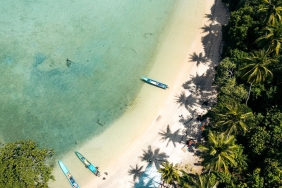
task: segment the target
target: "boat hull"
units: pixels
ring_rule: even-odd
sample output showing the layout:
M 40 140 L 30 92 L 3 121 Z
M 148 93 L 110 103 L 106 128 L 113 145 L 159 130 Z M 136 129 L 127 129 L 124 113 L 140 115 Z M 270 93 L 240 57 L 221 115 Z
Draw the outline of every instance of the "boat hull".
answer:
M 77 184 L 75 180 L 65 165 L 60 161 L 58 161 L 58 163 L 61 169 L 65 175 L 69 182 L 73 188 L 80 188 L 78 184 Z
M 142 76 L 142 80 L 152 85 L 159 87 L 163 89 L 167 89 L 168 87 L 168 85 L 162 83 L 154 80 L 146 77 L 144 76 Z
M 99 177 L 100 176 L 100 172 L 98 171 L 97 167 L 96 167 L 89 162 L 83 155 L 76 151 L 75 153 L 76 155 L 85 166 L 87 168 L 95 175 Z

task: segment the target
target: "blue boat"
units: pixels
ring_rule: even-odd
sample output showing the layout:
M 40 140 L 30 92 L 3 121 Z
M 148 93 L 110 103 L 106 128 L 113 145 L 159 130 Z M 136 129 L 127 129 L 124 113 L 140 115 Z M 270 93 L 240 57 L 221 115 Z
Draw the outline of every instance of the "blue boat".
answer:
M 100 173 L 97 168 L 98 167 L 96 167 L 89 162 L 83 155 L 76 151 L 75 153 L 76 155 L 85 166 L 87 168 L 95 175 L 99 177 L 100 177 Z
M 65 165 L 60 161 L 58 161 L 59 165 L 64 173 L 69 182 L 73 188 L 80 188 L 78 184 L 77 184 L 75 180 Z
M 164 89 L 168 88 L 168 85 L 162 83 L 154 80 L 146 77 L 144 76 L 142 76 L 142 80 L 148 83 L 161 88 Z

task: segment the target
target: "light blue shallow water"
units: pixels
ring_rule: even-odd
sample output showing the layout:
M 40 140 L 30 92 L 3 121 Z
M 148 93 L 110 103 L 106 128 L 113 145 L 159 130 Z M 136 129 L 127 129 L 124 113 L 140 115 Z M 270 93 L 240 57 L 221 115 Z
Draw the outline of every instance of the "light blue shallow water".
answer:
M 151 0 L 142 1 L 120 0 L 115 1 L 105 0 L 64 0 L 60 1 L 54 0 L 45 1 L 41 0 L 35 1 L 31 0 L 1 1 L 0 4 L 0 113 L 0 137 L 7 142 L 22 139 L 33 139 L 42 146 L 54 148 L 57 154 L 63 154 L 73 147 L 91 137 L 100 133 L 124 112 L 137 94 L 142 84 L 140 77 L 148 72 L 151 65 L 151 61 L 158 38 L 162 32 L 173 8 L 175 1 Z

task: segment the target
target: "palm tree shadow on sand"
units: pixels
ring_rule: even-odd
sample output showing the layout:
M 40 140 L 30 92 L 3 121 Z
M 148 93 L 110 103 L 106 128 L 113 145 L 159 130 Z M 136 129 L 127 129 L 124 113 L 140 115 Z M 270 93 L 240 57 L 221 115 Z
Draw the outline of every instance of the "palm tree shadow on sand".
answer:
M 195 96 L 194 98 L 192 94 L 191 94 L 187 96 L 186 97 L 185 91 L 183 91 L 178 95 L 176 95 L 176 102 L 179 103 L 179 107 L 182 107 L 180 106 L 184 105 L 186 109 L 190 111 L 193 110 L 194 106 L 197 102 L 197 98 Z
M 160 164 L 165 161 L 166 161 L 169 156 L 165 153 L 164 152 L 160 153 L 160 149 L 158 148 L 153 151 L 150 145 L 148 146 L 148 151 L 143 150 L 143 156 L 140 157 L 142 161 L 153 162 L 158 170 L 160 168 Z
M 186 96 L 185 91 L 183 91 L 178 95 L 176 95 L 176 102 L 179 103 L 179 107 L 182 107 L 180 106 L 185 105 L 186 100 Z
M 211 32 L 211 24 L 208 25 L 204 25 L 204 26 L 200 28 L 204 31 L 202 33 L 210 32 L 209 33 Z
M 196 62 L 196 64 L 198 67 L 201 63 L 206 64 L 208 60 L 203 54 L 202 52 L 197 55 L 195 51 L 191 56 L 190 54 L 190 59 L 189 57 L 190 62 Z
M 165 187 L 161 179 L 161 175 L 157 170 L 152 163 L 149 163 L 146 168 L 144 173 L 140 177 L 138 182 L 132 182 L 134 188 L 157 188 L 159 187 L 168 188 L 166 185 Z
M 137 163 L 135 168 L 131 166 L 129 167 L 132 168 L 128 170 L 128 174 L 131 175 L 133 175 L 133 179 L 135 182 L 137 178 L 138 180 L 140 177 L 144 172 L 143 170 L 142 172 L 143 166 L 139 167 L 138 168 L 138 164 Z
M 195 106 L 196 102 L 201 102 L 202 107 L 207 107 L 212 104 L 215 103 L 216 97 L 215 98 L 216 89 L 212 85 L 214 75 L 214 71 L 212 67 L 210 67 L 206 72 L 201 75 L 197 74 L 195 75 L 197 76 L 191 76 L 191 79 L 182 85 L 184 89 L 188 89 L 192 94 L 189 104 L 189 105 L 194 104 Z M 197 96 L 193 98 L 195 99 L 192 99 L 192 96 Z
M 168 124 L 166 131 L 163 131 L 159 132 L 159 136 L 160 135 L 162 136 L 160 140 L 166 141 L 168 139 L 166 147 L 167 146 L 168 146 L 171 141 L 174 146 L 175 147 L 176 147 L 176 143 L 179 142 L 183 141 L 182 140 L 183 135 L 181 135 L 179 134 L 180 130 L 181 129 L 176 130 L 173 134 L 171 131 L 169 126 Z
M 189 122 L 190 123 L 185 125 L 186 130 L 187 134 L 188 132 L 187 137 L 195 139 L 200 138 L 201 136 L 200 126 L 201 122 L 195 119 L 193 119 L 193 120 Z

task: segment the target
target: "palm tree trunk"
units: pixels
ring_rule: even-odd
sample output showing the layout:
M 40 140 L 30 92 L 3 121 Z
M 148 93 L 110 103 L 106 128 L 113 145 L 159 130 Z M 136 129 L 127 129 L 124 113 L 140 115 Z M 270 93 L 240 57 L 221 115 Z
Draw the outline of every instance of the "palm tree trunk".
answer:
M 246 106 L 249 99 L 252 85 L 252 83 L 250 83 L 250 85 L 247 99 L 246 100 Z

